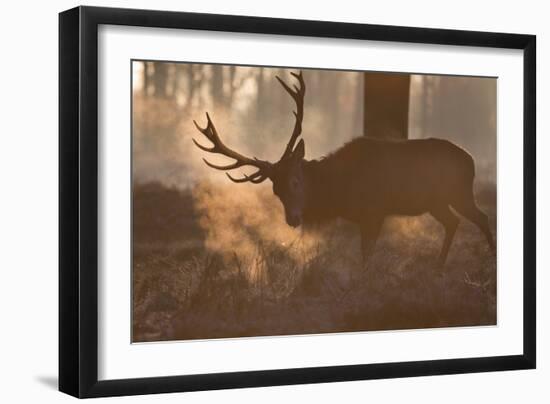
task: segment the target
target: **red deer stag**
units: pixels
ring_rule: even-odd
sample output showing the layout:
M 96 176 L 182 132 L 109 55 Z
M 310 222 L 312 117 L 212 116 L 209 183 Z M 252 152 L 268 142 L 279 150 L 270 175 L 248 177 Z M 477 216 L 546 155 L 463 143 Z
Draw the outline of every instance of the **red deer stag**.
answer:
M 257 184 L 269 178 L 273 184 L 273 192 L 283 203 L 287 224 L 294 227 L 304 224 L 323 222 L 340 216 L 358 225 L 360 229 L 363 259 L 365 264 L 375 244 L 385 217 L 392 215 L 414 216 L 429 213 L 444 226 L 445 236 L 438 261 L 439 266 L 444 265 L 459 222 L 458 218 L 451 208 L 470 220 L 483 232 L 492 251 L 495 247 L 487 217 L 477 206 L 473 195 L 474 163 L 472 156 L 461 148 L 448 141 L 439 139 L 383 140 L 359 136 L 322 159 L 309 161 L 304 159 L 305 147 L 303 138 L 295 145 L 301 133 L 304 108 L 305 84 L 301 73 L 291 73 L 299 82 L 291 88 L 280 77 L 275 77 L 296 103 L 295 124 L 291 137 L 281 158 L 275 163 L 247 157 L 227 147 L 220 138 L 207 112 L 207 127 L 202 128 L 194 121 L 196 127 L 212 144 L 211 148 L 192 140 L 202 150 L 232 158 L 236 162 L 223 166 L 215 165 L 204 159 L 205 163 L 212 168 L 225 171 L 247 166 L 255 167 L 257 172 L 236 179 L 226 172 L 230 180 L 237 183 L 249 182 Z

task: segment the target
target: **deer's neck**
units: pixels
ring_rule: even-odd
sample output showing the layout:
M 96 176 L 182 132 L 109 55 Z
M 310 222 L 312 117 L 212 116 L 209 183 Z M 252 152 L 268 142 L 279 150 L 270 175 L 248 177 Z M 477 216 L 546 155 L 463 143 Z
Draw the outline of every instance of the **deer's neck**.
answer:
M 314 160 L 310 161 L 304 161 L 304 173 L 306 189 L 306 202 L 304 214 L 304 222 L 307 224 L 314 224 L 326 222 L 339 216 L 338 207 L 335 196 L 336 186 L 335 181 L 337 181 L 331 173 L 323 160 Z

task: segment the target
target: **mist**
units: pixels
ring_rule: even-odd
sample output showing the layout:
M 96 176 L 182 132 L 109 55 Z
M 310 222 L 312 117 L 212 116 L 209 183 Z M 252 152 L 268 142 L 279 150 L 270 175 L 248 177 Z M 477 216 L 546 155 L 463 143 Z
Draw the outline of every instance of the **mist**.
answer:
M 226 145 L 244 154 L 272 161 L 280 157 L 292 130 L 294 119 L 292 113 L 294 104 L 275 79 L 276 74 L 287 81 L 291 78 L 289 69 L 140 62 L 135 61 L 133 67 L 133 176 L 135 182 L 142 183 L 153 181 L 180 188 L 192 187 L 197 181 L 206 180 L 220 182 L 227 180 L 224 174 L 206 167 L 202 160 L 206 153 L 195 147 L 192 142 L 193 137 L 207 145 L 208 141 L 196 130 L 193 120 L 203 127 L 206 123 L 205 113 L 208 112 Z M 464 148 L 475 157 L 478 180 L 495 184 L 496 177 L 496 78 L 486 78 L 423 75 L 412 75 L 409 106 L 409 138 L 437 137 L 450 140 Z M 304 110 L 303 137 L 306 143 L 306 159 L 317 159 L 333 151 L 351 139 L 362 135 L 362 73 L 319 70 L 303 70 L 307 88 Z M 221 156 L 206 156 L 214 163 L 228 162 Z M 163 80 L 155 79 L 161 69 Z M 143 74 L 147 65 L 147 81 Z

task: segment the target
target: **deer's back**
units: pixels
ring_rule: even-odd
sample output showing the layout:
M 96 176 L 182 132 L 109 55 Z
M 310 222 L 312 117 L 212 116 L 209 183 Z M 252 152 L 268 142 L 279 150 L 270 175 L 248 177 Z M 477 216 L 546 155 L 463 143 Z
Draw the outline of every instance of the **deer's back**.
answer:
M 472 186 L 474 171 L 473 158 L 464 150 L 449 141 L 438 139 L 390 140 L 380 140 L 363 137 L 355 139 L 327 158 L 319 164 L 326 164 L 326 175 L 332 179 L 327 181 L 332 187 L 333 203 L 342 205 L 341 209 L 345 215 L 355 216 L 363 214 L 367 211 L 376 211 L 388 214 L 416 215 L 429 211 L 432 207 L 442 203 L 450 204 L 452 200 L 458 198 Z

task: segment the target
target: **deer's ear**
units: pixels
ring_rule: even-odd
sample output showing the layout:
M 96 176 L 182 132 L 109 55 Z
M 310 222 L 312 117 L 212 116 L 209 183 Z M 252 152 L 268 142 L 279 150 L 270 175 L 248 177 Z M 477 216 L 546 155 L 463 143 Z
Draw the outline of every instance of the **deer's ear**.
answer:
M 292 157 L 295 161 L 300 161 L 304 158 L 305 154 L 305 144 L 303 139 L 301 139 L 296 147 L 293 152 Z

